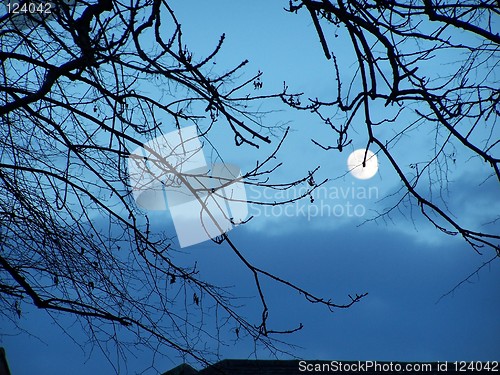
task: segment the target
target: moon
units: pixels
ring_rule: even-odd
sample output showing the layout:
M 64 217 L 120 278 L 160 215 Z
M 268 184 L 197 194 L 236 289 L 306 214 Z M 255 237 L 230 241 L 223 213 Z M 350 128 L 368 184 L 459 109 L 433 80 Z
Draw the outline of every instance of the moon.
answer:
M 378 161 L 377 157 L 371 150 L 361 149 L 357 149 L 350 154 L 347 160 L 347 166 L 349 171 L 355 178 L 363 180 L 370 179 L 377 173 L 378 169 Z M 366 151 L 366 162 L 363 168 L 363 163 L 365 156 Z

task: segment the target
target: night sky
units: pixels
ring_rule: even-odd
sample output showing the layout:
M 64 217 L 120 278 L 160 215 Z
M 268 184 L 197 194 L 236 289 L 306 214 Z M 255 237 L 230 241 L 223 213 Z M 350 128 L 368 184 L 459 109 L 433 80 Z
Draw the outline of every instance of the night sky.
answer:
M 246 257 L 255 264 L 316 294 L 343 303 L 349 302 L 348 294 L 369 294 L 349 309 L 330 312 L 325 307 L 308 303 L 295 292 L 268 281 L 262 283 L 270 306 L 270 324 L 285 329 L 304 324 L 302 330 L 283 339 L 297 348 L 287 349 L 298 358 L 318 359 L 406 361 L 498 360 L 500 351 L 500 294 L 498 290 L 500 271 L 497 261 L 483 268 L 453 292 L 441 298 L 490 258 L 492 253 L 478 254 L 462 240 L 439 232 L 420 216 L 416 208 L 406 205 L 385 219 L 369 220 L 396 201 L 400 181 L 385 159 L 379 158 L 379 171 L 372 179 L 361 181 L 347 173 L 346 161 L 350 152 L 366 145 L 365 135 L 353 136 L 353 144 L 344 152 L 321 150 L 310 141 L 313 136 L 322 140 L 333 137 L 312 114 L 292 111 L 278 101 L 266 104 L 266 109 L 277 110 L 266 118 L 269 124 L 286 124 L 292 130 L 277 157 L 284 164 L 276 173 L 277 178 L 286 180 L 302 177 L 315 167 L 320 166 L 316 180 L 330 179 L 318 192 L 314 204 L 307 199 L 292 205 L 288 211 L 257 206 L 248 207 L 253 219 L 247 224 L 235 228 L 228 234 Z M 291 15 L 282 10 L 289 2 L 252 1 L 171 1 L 182 26 L 186 42 L 199 58 L 211 51 L 222 33 L 226 33 L 226 42 L 213 68 L 222 73 L 247 58 L 251 61 L 245 71 L 249 76 L 259 70 L 263 71 L 263 90 L 280 91 L 285 80 L 292 91 L 304 91 L 308 97 L 328 96 L 333 87 L 333 72 L 322 51 L 313 26 L 306 13 Z M 78 326 L 70 318 L 61 318 L 60 322 L 74 338 L 64 334 L 45 312 L 33 309 L 25 312 L 21 325 L 27 332 L 12 336 L 0 336 L 0 343 L 6 350 L 12 374 L 113 374 L 113 369 L 96 346 L 86 345 L 81 349 L 77 343 L 85 341 Z M 482 171 L 479 161 L 459 159 L 451 174 L 448 196 L 452 197 L 451 209 L 473 228 L 495 228 L 484 221 L 493 213 L 500 212 L 498 184 L 489 179 L 481 187 L 481 197 L 471 205 L 467 197 L 477 194 Z M 209 280 L 225 285 L 234 285 L 233 294 L 247 297 L 244 310 L 251 316 L 258 314 L 260 306 L 251 276 L 237 260 L 228 247 L 208 241 L 185 249 L 178 256 L 181 261 L 196 261 L 201 273 Z M 214 145 L 224 153 L 225 160 L 247 169 L 271 150 L 279 139 L 253 153 L 226 146 L 226 129 L 218 128 L 214 130 Z M 151 352 L 132 350 L 128 355 L 128 369 L 120 368 L 122 373 L 158 374 L 182 363 L 178 356 L 155 358 L 156 369 L 148 369 L 151 362 Z M 431 151 L 427 146 L 429 135 L 425 129 L 401 141 L 402 160 L 412 160 Z M 251 346 L 243 343 L 220 347 L 221 358 L 248 358 L 252 351 Z M 154 227 L 173 231 L 172 220 L 168 213 L 154 214 Z M 257 189 L 247 188 L 247 197 L 272 200 L 272 193 L 268 196 Z M 322 205 L 337 209 L 321 215 L 316 209 Z M 359 208 L 356 214 L 347 215 L 348 205 Z M 258 350 L 259 358 L 271 358 L 266 352 Z

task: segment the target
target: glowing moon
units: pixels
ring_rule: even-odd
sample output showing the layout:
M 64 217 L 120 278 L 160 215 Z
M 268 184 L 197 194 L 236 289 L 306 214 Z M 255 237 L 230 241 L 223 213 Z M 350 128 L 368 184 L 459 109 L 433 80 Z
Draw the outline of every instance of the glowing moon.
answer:
M 348 158 L 347 161 L 348 170 L 355 178 L 364 180 L 372 178 L 376 174 L 378 170 L 378 160 L 376 155 L 372 151 L 364 149 L 358 149 L 351 153 Z M 366 162 L 363 168 L 363 162 L 365 158 L 365 151 L 366 153 Z

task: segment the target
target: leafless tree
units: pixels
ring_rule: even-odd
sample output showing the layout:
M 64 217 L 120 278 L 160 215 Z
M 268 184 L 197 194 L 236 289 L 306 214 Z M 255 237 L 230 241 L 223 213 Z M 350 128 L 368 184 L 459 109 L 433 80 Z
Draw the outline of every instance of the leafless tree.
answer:
M 285 184 L 272 182 L 272 174 L 281 164 L 275 160 L 283 139 L 286 132 L 267 125 L 253 103 L 277 99 L 277 103 L 295 97 L 285 92 L 261 94 L 260 73 L 241 81 L 240 72 L 247 62 L 218 74 L 212 61 L 224 44 L 223 35 L 208 56 L 197 59 L 184 42 L 181 26 L 166 0 L 140 0 L 132 2 L 102 0 L 49 2 L 45 7 L 23 11 L 24 2 L 0 16 L 0 140 L 0 296 L 3 314 L 17 325 L 26 305 L 33 305 L 52 314 L 71 314 L 81 320 L 94 343 L 104 347 L 110 342 L 123 344 L 127 332 L 135 335 L 131 342 L 159 350 L 170 347 L 203 363 L 209 360 L 218 339 L 216 329 L 226 329 L 239 337 L 249 337 L 272 351 L 276 350 L 275 335 L 300 329 L 301 325 L 280 332 L 268 326 L 269 311 L 261 280 L 268 279 L 298 292 L 309 301 L 332 309 L 348 307 L 362 298 L 363 293 L 339 302 L 317 296 L 251 263 L 225 233 L 214 241 L 232 250 L 252 276 L 261 306 L 261 315 L 254 319 L 243 316 L 231 292 L 200 278 L 196 264 L 186 267 L 177 263 L 173 234 L 152 232 L 147 212 L 139 208 L 134 201 L 127 162 L 134 149 L 161 135 L 189 125 L 196 125 L 198 136 L 208 144 L 213 126 L 225 127 L 237 146 L 249 150 L 274 141 L 276 150 L 241 176 L 245 183 L 280 190 L 300 185 L 307 186 L 306 195 L 321 184 L 314 181 L 314 169 L 303 177 Z M 204 188 L 189 183 L 195 177 L 178 171 L 156 149 L 151 149 L 151 158 L 195 193 Z
M 310 98 L 307 103 L 298 96 L 286 103 L 299 110 L 313 111 L 332 132 L 332 142 L 311 140 L 322 149 L 343 151 L 352 141 L 352 137 L 363 138 L 367 149 L 372 148 L 385 159 L 402 181 L 401 189 L 396 194 L 398 202 L 381 213 L 375 219 L 387 218 L 403 205 L 418 206 L 420 213 L 439 230 L 449 235 L 460 236 L 478 253 L 492 253 L 494 259 L 500 255 L 500 236 L 498 230 L 499 212 L 485 212 L 487 225 L 471 227 L 464 213 L 455 207 L 453 194 L 447 195 L 450 171 L 465 161 L 477 161 L 479 166 L 473 178 L 477 180 L 479 192 L 485 187 L 484 181 L 500 183 L 498 119 L 500 115 L 499 54 L 500 37 L 498 33 L 500 10 L 498 1 L 464 1 L 428 0 L 418 1 L 338 0 L 292 0 L 286 9 L 290 13 L 307 12 L 310 16 L 326 59 L 331 60 L 334 94 L 332 98 Z M 419 150 L 418 159 L 408 162 L 408 142 L 400 147 L 401 139 L 424 133 L 434 135 L 428 150 Z M 480 193 L 467 198 L 473 206 L 482 197 Z

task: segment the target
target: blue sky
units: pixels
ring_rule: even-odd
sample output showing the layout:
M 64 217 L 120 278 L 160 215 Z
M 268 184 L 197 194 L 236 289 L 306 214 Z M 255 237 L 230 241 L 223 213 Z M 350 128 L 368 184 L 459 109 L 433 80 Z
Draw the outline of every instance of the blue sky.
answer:
M 340 189 L 347 191 L 376 188 L 378 196 L 365 199 L 339 198 L 324 199 L 324 203 L 346 208 L 346 204 L 362 205 L 365 214 L 361 216 L 314 215 L 308 218 L 300 214 L 302 206 L 307 211 L 312 204 L 303 201 L 291 215 L 262 215 L 262 208 L 250 207 L 255 219 L 229 233 L 246 256 L 256 264 L 319 295 L 347 301 L 349 294 L 368 292 L 368 296 L 350 309 L 331 313 L 322 307 L 309 304 L 291 291 L 271 283 L 264 283 L 271 310 L 270 322 L 285 328 L 303 323 L 303 330 L 287 338 L 288 342 L 301 347 L 293 351 L 296 357 L 314 359 L 415 361 L 497 360 L 500 347 L 499 292 L 500 271 L 497 261 L 485 268 L 453 293 L 437 302 L 439 298 L 490 258 L 488 253 L 481 257 L 461 240 L 440 233 L 407 207 L 387 221 L 365 222 L 377 212 L 389 206 L 394 199 L 389 196 L 399 187 L 399 181 L 384 159 L 380 159 L 379 173 L 372 180 L 360 181 L 345 173 L 348 152 L 367 144 L 361 133 L 347 153 L 323 152 L 310 142 L 311 134 L 324 141 L 332 135 L 310 114 L 291 111 L 276 101 L 268 103 L 264 109 L 277 109 L 265 119 L 269 124 L 289 124 L 291 132 L 279 155 L 283 165 L 277 173 L 277 178 L 290 179 L 300 177 L 319 164 L 319 177 L 332 179 L 324 188 L 329 192 Z M 251 59 L 245 73 L 250 76 L 258 70 L 263 71 L 264 91 L 279 91 L 285 80 L 293 91 L 303 91 L 310 97 L 328 97 L 332 89 L 333 70 L 325 59 L 313 26 L 305 12 L 294 16 L 283 11 L 288 2 L 253 1 L 249 2 L 176 0 L 171 3 L 182 25 L 185 41 L 199 59 L 212 51 L 222 33 L 226 33 L 226 41 L 213 69 L 228 70 L 246 58 Z M 113 370 L 97 347 L 85 346 L 83 350 L 42 311 L 26 311 L 23 326 L 28 333 L 0 337 L 0 344 L 5 347 L 13 374 L 112 374 Z M 451 209 L 472 226 L 492 227 L 484 222 L 491 213 L 499 212 L 498 187 L 491 179 L 481 186 L 481 199 L 471 206 L 467 196 L 478 193 L 481 171 L 480 162 L 463 158 L 453 170 L 449 193 L 455 203 Z M 258 313 L 258 301 L 252 282 L 227 248 L 207 242 L 186 249 L 179 257 L 184 261 L 197 261 L 201 271 L 207 278 L 227 285 L 235 285 L 235 294 L 249 297 L 245 309 L 250 316 Z M 223 152 L 226 160 L 247 169 L 272 149 L 273 145 L 250 153 L 228 146 L 225 128 L 215 129 L 214 145 Z M 425 130 L 401 141 L 399 147 L 406 150 L 400 159 L 405 162 L 430 152 L 427 145 L 432 136 Z M 128 355 L 128 368 L 120 373 L 136 373 L 157 374 L 156 370 L 148 369 L 152 352 L 132 350 Z M 251 347 L 239 344 L 221 347 L 222 358 L 247 358 L 251 353 Z M 77 343 L 84 340 L 79 327 L 67 317 L 60 321 Z M 156 358 L 156 369 L 166 371 L 182 360 L 173 356 Z M 169 213 L 158 214 L 155 225 L 173 229 Z M 258 193 L 246 190 L 249 197 Z
M 423 243 L 414 236 L 389 229 L 384 226 L 359 228 L 348 225 L 333 229 L 314 229 L 313 223 L 302 220 L 299 224 L 302 229 L 274 235 L 272 230 L 262 231 L 257 235 L 244 227 L 234 230 L 232 238 L 252 261 L 321 295 L 333 297 L 346 302 L 348 294 L 369 292 L 364 300 L 348 310 L 331 313 L 319 306 L 313 306 L 285 288 L 265 283 L 271 310 L 271 322 L 283 328 L 303 323 L 306 327 L 300 332 L 286 339 L 291 343 L 300 346 L 294 353 L 297 357 L 313 359 L 420 361 L 489 360 L 498 359 L 500 321 L 498 315 L 500 300 L 496 292 L 499 276 L 495 263 L 451 295 L 436 303 L 451 287 L 481 264 L 482 260 L 459 240 L 447 240 L 434 245 Z M 86 362 L 89 346 L 85 353 L 52 323 L 48 323 L 46 314 L 38 311 L 28 311 L 23 327 L 46 343 L 24 335 L 3 338 L 13 374 L 28 374 L 38 370 L 46 374 L 87 373 L 111 374 L 112 370 L 96 347 Z M 192 247 L 186 256 L 197 260 L 199 267 L 209 280 L 216 280 L 225 285 L 241 285 L 234 291 L 253 298 L 246 301 L 249 314 L 255 313 L 259 305 L 249 278 L 227 250 L 207 243 Z M 126 373 L 145 370 L 150 362 L 149 352 L 131 351 Z M 251 348 L 243 344 L 221 348 L 224 358 L 248 358 Z M 173 367 L 180 358 L 156 358 L 157 369 L 164 370 Z M 84 340 L 77 325 L 69 328 L 69 332 L 78 340 Z M 70 319 L 62 319 L 63 326 L 69 327 Z

